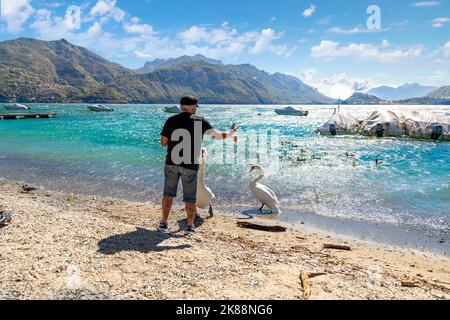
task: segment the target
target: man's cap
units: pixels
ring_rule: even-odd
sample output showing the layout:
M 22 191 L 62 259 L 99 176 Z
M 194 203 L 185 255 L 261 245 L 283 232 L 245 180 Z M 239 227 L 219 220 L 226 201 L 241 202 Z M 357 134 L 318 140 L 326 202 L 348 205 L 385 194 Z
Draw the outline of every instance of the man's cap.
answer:
M 180 103 L 182 105 L 189 106 L 198 105 L 199 99 L 197 97 L 193 96 L 183 96 Z

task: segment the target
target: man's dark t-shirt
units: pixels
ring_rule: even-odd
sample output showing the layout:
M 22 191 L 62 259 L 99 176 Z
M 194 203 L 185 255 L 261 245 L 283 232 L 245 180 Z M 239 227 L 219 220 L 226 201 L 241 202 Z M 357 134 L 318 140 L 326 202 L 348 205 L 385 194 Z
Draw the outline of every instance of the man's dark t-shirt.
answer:
M 186 112 L 184 112 L 167 119 L 160 135 L 169 139 L 168 151 L 166 159 L 166 164 L 171 165 L 179 165 L 185 168 L 197 171 L 199 169 L 198 160 L 201 149 L 200 149 L 205 132 L 213 128 L 208 121 L 202 118 Z M 177 145 L 183 142 L 183 131 L 186 135 L 189 132 L 191 142 L 190 145 L 190 156 L 189 154 L 190 161 L 181 161 L 181 163 L 175 163 L 173 156 L 179 157 L 188 156 L 183 154 L 183 151 L 172 154 L 172 152 Z

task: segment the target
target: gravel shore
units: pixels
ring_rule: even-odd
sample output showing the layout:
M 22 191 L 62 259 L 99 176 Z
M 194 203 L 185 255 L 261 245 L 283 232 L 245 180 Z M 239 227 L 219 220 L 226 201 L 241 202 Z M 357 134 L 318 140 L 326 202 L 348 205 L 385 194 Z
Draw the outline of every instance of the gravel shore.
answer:
M 30 190 L 24 192 L 21 184 L 0 180 L 0 205 L 13 213 L 12 223 L 0 228 L 0 299 L 305 299 L 300 272 L 325 274 L 310 279 L 311 287 L 311 299 L 450 299 L 450 258 L 430 253 L 371 244 L 327 234 L 306 227 L 299 230 L 288 229 L 285 233 L 273 233 L 239 228 L 237 224 L 238 218 L 220 214 L 213 218 L 197 219 L 198 235 L 188 236 L 178 229 L 185 224 L 185 214 L 180 206 L 175 209 L 170 222 L 172 234 L 165 236 L 155 231 L 160 215 L 160 207 L 150 203 L 136 203 L 106 198 L 72 195 L 46 190 Z M 325 243 L 351 246 L 351 251 L 323 249 Z M 206 218 L 206 212 L 200 214 Z

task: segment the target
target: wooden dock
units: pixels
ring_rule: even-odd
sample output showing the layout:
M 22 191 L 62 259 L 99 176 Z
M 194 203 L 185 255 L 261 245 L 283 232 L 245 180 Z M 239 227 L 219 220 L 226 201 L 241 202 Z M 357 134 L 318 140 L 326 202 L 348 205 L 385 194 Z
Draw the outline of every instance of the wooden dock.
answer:
M 0 114 L 0 120 L 15 120 L 27 118 L 33 118 L 37 119 L 41 118 L 46 119 L 54 117 L 57 113 L 9 113 L 7 114 Z

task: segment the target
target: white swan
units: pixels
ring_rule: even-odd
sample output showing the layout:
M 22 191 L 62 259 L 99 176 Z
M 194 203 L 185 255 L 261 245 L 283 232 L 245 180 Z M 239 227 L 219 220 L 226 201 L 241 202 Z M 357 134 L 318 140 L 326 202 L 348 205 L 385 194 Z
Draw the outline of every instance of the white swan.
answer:
M 212 205 L 212 201 L 215 197 L 214 193 L 212 192 L 210 188 L 206 186 L 204 179 L 205 175 L 206 161 L 206 149 L 202 148 L 201 156 L 200 156 L 198 177 L 197 184 L 197 207 L 201 209 L 205 209 L 209 207 L 209 213 L 212 218 L 214 214 Z
M 258 182 L 264 178 L 265 174 L 264 170 L 258 165 L 252 165 L 250 172 L 255 171 L 259 172 L 261 174 L 257 178 L 250 183 L 250 189 L 253 194 L 262 204 L 260 211 L 266 206 L 272 210 L 272 214 L 281 214 L 280 204 L 278 199 L 275 193 L 271 189 L 264 185 Z

